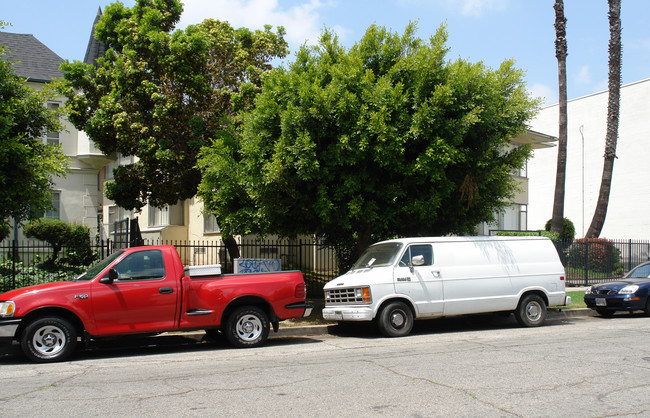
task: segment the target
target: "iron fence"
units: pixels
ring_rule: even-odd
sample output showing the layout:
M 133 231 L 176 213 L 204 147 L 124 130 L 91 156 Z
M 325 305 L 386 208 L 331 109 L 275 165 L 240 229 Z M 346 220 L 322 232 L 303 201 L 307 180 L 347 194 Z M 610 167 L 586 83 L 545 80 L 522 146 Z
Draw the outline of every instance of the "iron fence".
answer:
M 581 239 L 570 242 L 556 242 L 556 247 L 566 270 L 566 283 L 570 286 L 584 286 L 612 280 L 620 277 L 636 265 L 650 259 L 650 241 L 628 240 L 608 240 L 604 239 L 590 240 Z M 282 270 L 301 270 L 305 279 L 309 297 L 322 297 L 322 285 L 340 274 L 333 249 L 311 240 L 244 240 L 237 241 L 242 258 L 280 259 Z M 66 262 L 68 249 L 62 248 L 57 261 L 48 265 L 47 260 L 52 256 L 52 248 L 43 242 L 20 242 L 5 240 L 0 245 L 0 293 L 18 287 L 60 280 L 69 280 L 84 272 L 88 266 L 72 265 Z M 233 273 L 234 262 L 222 241 L 145 241 L 143 245 L 158 245 L 169 244 L 175 247 L 185 265 L 221 264 L 223 273 Z M 122 243 L 115 245 L 109 239 L 90 245 L 98 260 L 104 258 L 117 248 L 123 247 Z

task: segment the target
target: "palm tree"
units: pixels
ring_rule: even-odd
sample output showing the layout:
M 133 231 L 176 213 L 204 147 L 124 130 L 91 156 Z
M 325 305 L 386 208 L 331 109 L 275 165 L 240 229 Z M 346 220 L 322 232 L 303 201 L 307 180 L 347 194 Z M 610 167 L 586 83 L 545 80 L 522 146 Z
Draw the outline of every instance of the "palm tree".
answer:
M 616 157 L 616 149 L 618 133 L 620 106 L 621 62 L 621 51 L 622 47 L 621 36 L 621 23 L 620 16 L 621 0 L 608 0 L 609 8 L 609 24 L 610 30 L 609 53 L 609 70 L 608 85 L 609 95 L 608 100 L 607 123 L 606 140 L 603 170 L 599 195 L 595 212 L 587 232 L 586 237 L 596 238 L 600 235 L 605 221 L 611 188 L 614 161 Z
M 554 5 L 556 38 L 555 42 L 556 56 L 558 63 L 559 97 L 559 136 L 555 191 L 553 209 L 551 223 L 551 231 L 560 234 L 563 228 L 565 189 L 567 151 L 567 126 L 568 122 L 567 111 L 566 59 L 567 53 L 566 30 L 566 19 L 564 15 L 564 7 L 563 0 L 556 0 Z

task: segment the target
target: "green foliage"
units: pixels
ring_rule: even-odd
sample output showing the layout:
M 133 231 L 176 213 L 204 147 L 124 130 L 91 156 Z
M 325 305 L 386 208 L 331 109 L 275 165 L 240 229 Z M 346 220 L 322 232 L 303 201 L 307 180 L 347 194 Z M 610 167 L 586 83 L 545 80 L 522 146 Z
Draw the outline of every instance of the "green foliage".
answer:
M 68 98 L 69 118 L 76 128 L 84 130 L 103 152 L 137 156 L 137 163 L 118 167 L 114 172 L 114 179 L 106 185 L 106 195 L 121 207 L 139 210 L 148 202 L 157 207 L 194 197 L 202 175 L 195 165 L 200 148 L 209 145 L 211 139 L 231 130 L 238 122 L 237 111 L 250 106 L 261 87 L 262 75 L 271 68 L 270 62 L 277 57 L 284 57 L 288 52 L 282 27 L 273 33 L 269 25 L 263 30 L 234 29 L 228 23 L 209 19 L 181 30 L 174 30 L 183 9 L 178 0 L 137 0 L 135 6 L 128 8 L 119 2 L 109 5 L 95 28 L 96 38 L 108 46 L 105 58 L 97 60 L 97 67 L 78 62 L 62 64 L 65 75 L 61 90 Z
M 58 262 L 59 265 L 88 265 L 94 260 L 95 256 L 90 247 L 90 231 L 88 227 L 79 225 L 71 225 L 57 219 L 44 218 L 40 218 L 31 221 L 24 227 L 23 231 L 26 237 L 31 238 L 35 238 L 46 242 L 52 247 L 53 251 L 51 256 L 45 263 L 46 266 L 56 266 L 59 253 L 66 246 L 66 257 Z
M 0 261 L 0 276 L 2 279 L 0 282 L 0 293 L 14 289 L 38 284 L 61 281 L 70 280 L 82 273 L 86 270 L 86 266 L 62 266 L 50 267 L 44 266 L 37 257 L 32 264 L 27 265 L 23 262 L 19 261 L 14 264 L 11 259 L 7 259 Z M 16 272 L 15 279 L 13 276 L 14 268 Z
M 397 236 L 461 234 L 471 233 L 479 222 L 492 220 L 494 212 L 507 205 L 516 188 L 511 172 L 522 165 L 530 153 L 529 147 L 510 147 L 510 139 L 526 130 L 526 123 L 534 114 L 539 103 L 528 96 L 520 71 L 508 60 L 496 70 L 460 59 L 447 61 L 447 32 L 442 26 L 427 43 L 415 36 L 416 24 L 410 23 L 402 35 L 374 25 L 369 28 L 363 38 L 348 50 L 340 46 L 334 33 L 325 29 L 317 47 L 303 46 L 289 67 L 272 70 L 264 79 L 263 90 L 256 100 L 256 107 L 245 114 L 241 136 L 215 136 L 211 147 L 204 149 L 198 164 L 204 175 L 198 192 L 210 212 L 216 213 L 223 230 L 241 233 L 276 233 L 282 235 L 315 234 L 327 244 L 334 245 L 343 265 L 375 240 Z
M 561 240 L 566 243 L 570 243 L 574 240 L 575 236 L 575 227 L 572 221 L 565 217 L 563 220 L 563 226 L 562 231 L 559 236 Z M 545 225 L 545 230 L 550 232 L 552 220 L 550 218 Z
M 549 238 L 554 241 L 557 241 L 559 234 L 548 231 L 497 231 L 496 234 L 498 236 L 541 236 Z
M 0 223 L 0 241 L 1 241 L 8 237 L 10 232 L 11 232 L 11 228 L 6 222 L 4 223 Z
M 613 242 L 604 238 L 584 238 L 577 239 L 569 249 L 568 260 L 568 266 L 575 268 L 583 268 L 587 265 L 587 270 L 595 272 L 621 274 L 624 267 L 620 260 L 621 252 L 614 244 Z
M 7 221 L 12 218 L 20 223 L 28 219 L 35 212 L 43 212 L 51 208 L 51 191 L 54 176 L 64 176 L 67 168 L 67 159 L 62 153 L 60 148 L 46 145 L 42 139 L 47 132 L 62 129 L 57 114 L 46 107 L 46 101 L 52 97 L 50 89 L 46 87 L 39 91 L 29 88 L 22 79 L 16 75 L 10 62 L 5 59 L 4 48 L 0 47 L 0 227 L 3 231 L 10 226 Z

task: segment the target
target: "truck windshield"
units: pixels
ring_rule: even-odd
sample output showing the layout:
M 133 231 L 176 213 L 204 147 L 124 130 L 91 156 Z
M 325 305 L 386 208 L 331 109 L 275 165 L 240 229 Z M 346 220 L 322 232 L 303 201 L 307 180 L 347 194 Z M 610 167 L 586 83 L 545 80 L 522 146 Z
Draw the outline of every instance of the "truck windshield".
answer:
M 402 243 L 386 243 L 382 244 L 378 244 L 368 247 L 352 267 L 352 270 L 366 268 L 392 265 L 400 251 L 402 247 Z
M 92 279 L 117 258 L 125 252 L 122 250 L 118 250 L 109 256 L 92 266 L 84 273 L 76 278 L 75 280 L 90 280 Z

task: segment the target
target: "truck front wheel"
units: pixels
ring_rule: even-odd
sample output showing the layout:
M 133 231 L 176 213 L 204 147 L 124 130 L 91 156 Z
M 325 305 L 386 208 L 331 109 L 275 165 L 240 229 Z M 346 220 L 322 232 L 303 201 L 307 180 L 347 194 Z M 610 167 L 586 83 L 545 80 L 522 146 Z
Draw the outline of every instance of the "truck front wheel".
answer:
M 227 320 L 226 327 L 226 336 L 231 344 L 237 347 L 256 347 L 262 345 L 267 339 L 270 331 L 270 327 L 268 317 L 264 311 L 254 306 L 243 306 L 234 310 Z
M 51 362 L 62 361 L 69 357 L 75 349 L 77 341 L 77 333 L 74 327 L 65 319 L 58 317 L 44 317 L 31 322 L 26 328 L 22 335 L 21 342 L 22 351 L 30 360 L 38 362 Z
M 384 336 L 391 337 L 399 337 L 408 335 L 413 327 L 413 314 L 410 308 L 403 302 L 392 302 L 383 308 L 378 319 L 378 326 L 380 331 Z

